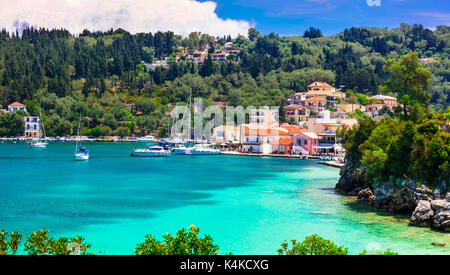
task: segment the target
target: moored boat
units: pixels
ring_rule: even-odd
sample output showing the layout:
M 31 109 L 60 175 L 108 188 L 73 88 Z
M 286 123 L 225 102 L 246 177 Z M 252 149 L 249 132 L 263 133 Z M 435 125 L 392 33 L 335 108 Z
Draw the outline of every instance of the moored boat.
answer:
M 169 157 L 170 155 L 170 150 L 164 148 L 164 147 L 159 146 L 155 146 L 153 147 L 146 148 L 144 149 L 142 148 L 134 149 L 132 154 L 131 155 L 131 156 L 138 157 Z
M 139 141 L 137 142 L 144 143 L 155 143 L 156 141 L 155 137 L 151 135 L 147 135 L 144 137 L 136 139 Z

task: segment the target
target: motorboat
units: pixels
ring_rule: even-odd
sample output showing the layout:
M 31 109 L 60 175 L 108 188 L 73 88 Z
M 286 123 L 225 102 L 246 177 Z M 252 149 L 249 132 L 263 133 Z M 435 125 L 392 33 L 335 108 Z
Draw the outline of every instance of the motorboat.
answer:
M 155 143 L 156 141 L 155 137 L 151 135 L 147 135 L 144 137 L 136 139 L 139 141 L 137 142 L 144 143 Z
M 132 154 L 131 155 L 131 156 L 138 157 L 169 157 L 171 154 L 170 150 L 163 148 L 165 147 L 157 146 L 152 146 L 154 147 L 150 147 L 143 149 L 144 148 L 140 148 L 134 149 Z

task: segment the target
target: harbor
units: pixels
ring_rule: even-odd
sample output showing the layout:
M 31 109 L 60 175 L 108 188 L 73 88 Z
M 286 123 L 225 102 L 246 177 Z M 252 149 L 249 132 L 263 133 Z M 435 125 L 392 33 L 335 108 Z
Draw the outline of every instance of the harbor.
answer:
M 370 243 L 376 243 L 384 249 L 393 248 L 403 254 L 440 254 L 448 252 L 448 248 L 432 246 L 432 242 L 450 242 L 449 235 L 422 228 L 408 226 L 407 217 L 387 215 L 363 204 L 354 205 L 350 204 L 351 197 L 337 195 L 332 189 L 339 178 L 339 169 L 316 164 L 318 159 L 294 160 L 284 157 L 250 157 L 240 154 L 226 154 L 195 157 L 174 155 L 169 158 L 132 158 L 128 156 L 136 144 L 95 142 L 88 144 L 90 159 L 81 163 L 73 160 L 74 143 L 50 142 L 45 150 L 31 150 L 22 143 L 8 143 L 0 144 L 0 170 L 3 179 L 0 183 L 0 207 L 4 210 L 0 215 L 0 228 L 10 231 L 20 231 L 27 234 L 45 227 L 56 236 L 81 235 L 94 245 L 93 252 L 103 254 L 131 254 L 136 243 L 149 233 L 159 236 L 193 224 L 212 236 L 220 246 L 222 254 L 230 252 L 237 254 L 275 254 L 282 241 L 302 238 L 315 232 L 350 248 L 351 254 L 365 250 Z

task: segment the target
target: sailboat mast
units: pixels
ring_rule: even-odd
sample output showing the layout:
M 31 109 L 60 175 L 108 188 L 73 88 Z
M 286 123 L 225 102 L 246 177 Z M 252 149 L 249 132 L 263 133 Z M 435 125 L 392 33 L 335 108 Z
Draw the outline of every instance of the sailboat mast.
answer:
M 192 104 L 192 87 L 190 87 L 189 103 L 189 110 L 190 122 L 192 126 L 192 112 L 191 108 Z M 189 132 L 188 139 L 191 140 L 192 140 L 192 132 L 193 131 Z
M 44 140 L 46 140 L 46 136 L 44 124 L 42 117 L 41 109 L 41 105 L 39 103 L 39 110 L 40 124 L 43 132 Z
M 80 135 L 81 119 L 81 114 L 80 112 L 79 122 L 77 134 L 78 139 L 77 137 L 77 139 L 75 152 L 79 151 L 78 150 L 78 144 L 80 141 L 81 140 Z

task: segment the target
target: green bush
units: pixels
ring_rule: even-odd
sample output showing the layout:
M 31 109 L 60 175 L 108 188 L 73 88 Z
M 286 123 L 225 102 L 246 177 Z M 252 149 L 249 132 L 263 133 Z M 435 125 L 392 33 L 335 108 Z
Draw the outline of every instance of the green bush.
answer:
M 213 243 L 212 237 L 205 235 L 203 238 L 199 237 L 199 229 L 192 225 L 186 230 L 183 228 L 178 231 L 175 236 L 168 233 L 162 237 L 164 241 L 158 241 L 151 235 L 145 236 L 145 241 L 137 245 L 135 252 L 136 255 L 218 255 L 219 246 Z

